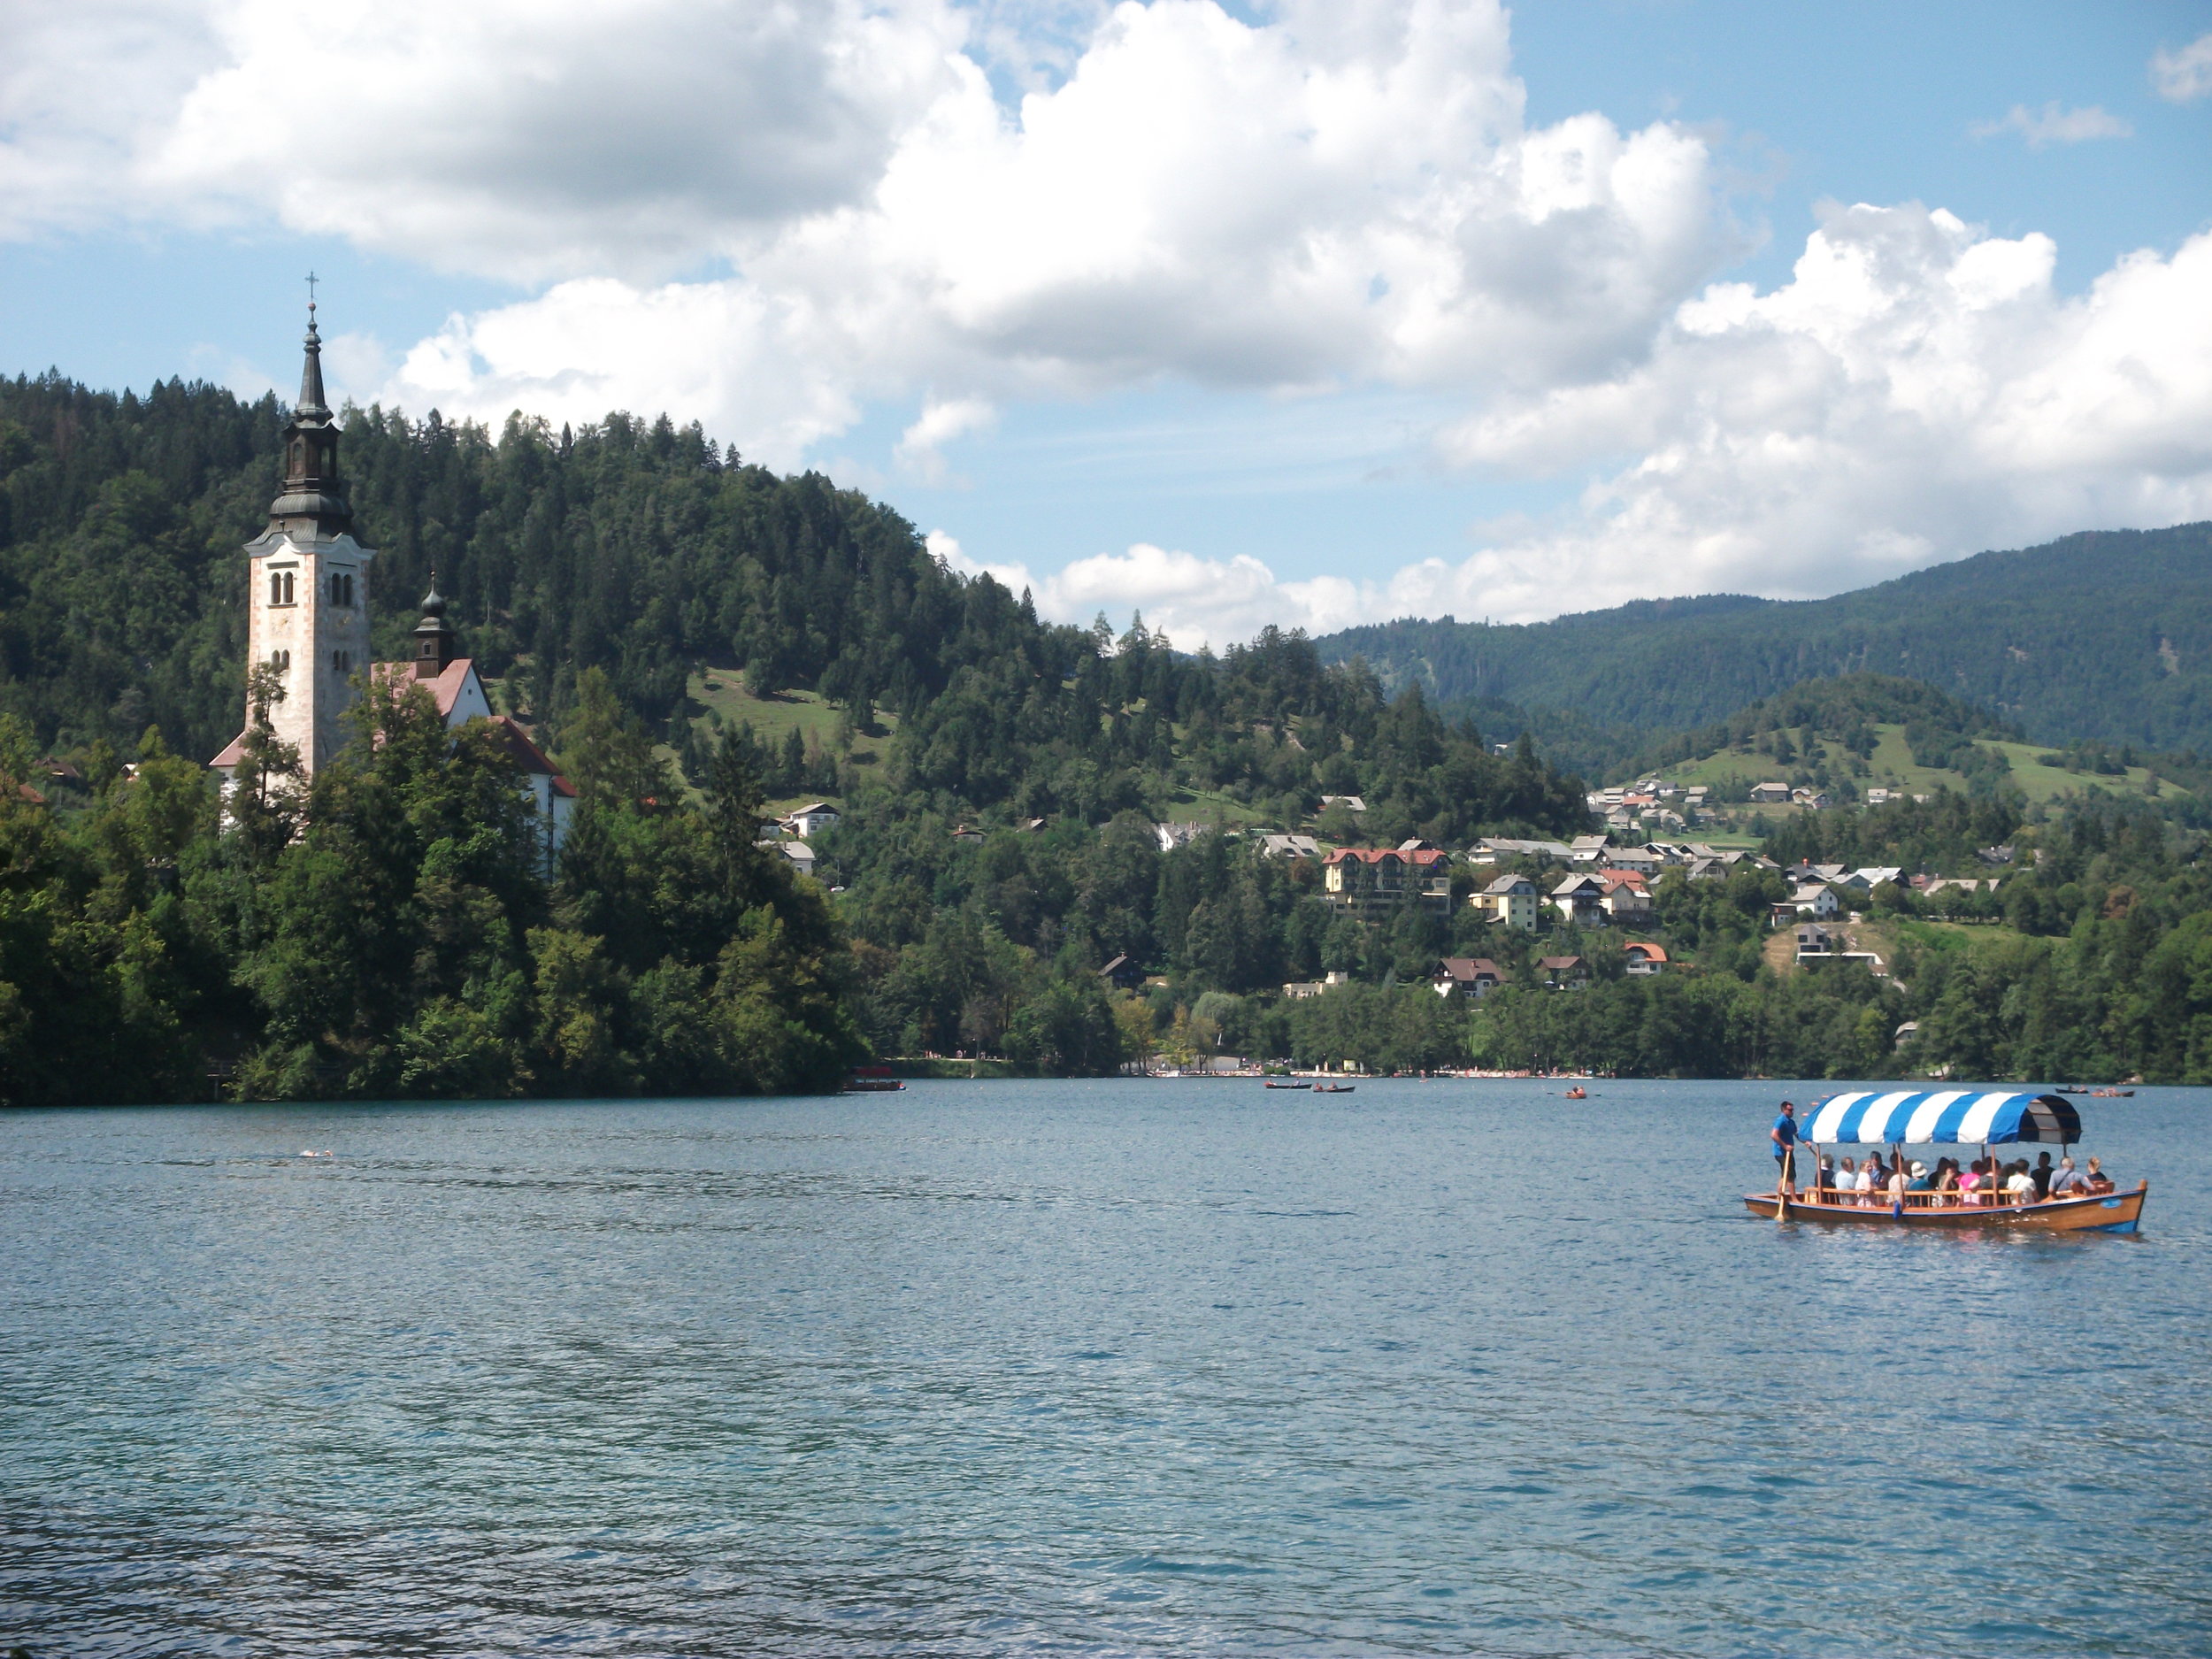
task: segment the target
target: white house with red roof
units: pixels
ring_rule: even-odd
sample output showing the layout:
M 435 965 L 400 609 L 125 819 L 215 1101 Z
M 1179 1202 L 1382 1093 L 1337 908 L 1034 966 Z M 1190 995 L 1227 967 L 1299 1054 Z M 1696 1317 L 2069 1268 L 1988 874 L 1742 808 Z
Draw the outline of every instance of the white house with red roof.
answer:
M 1617 925 L 1647 918 L 1653 910 L 1653 901 L 1645 876 L 1632 871 L 1609 870 L 1601 871 L 1600 877 L 1603 888 L 1600 904 L 1607 915 Z

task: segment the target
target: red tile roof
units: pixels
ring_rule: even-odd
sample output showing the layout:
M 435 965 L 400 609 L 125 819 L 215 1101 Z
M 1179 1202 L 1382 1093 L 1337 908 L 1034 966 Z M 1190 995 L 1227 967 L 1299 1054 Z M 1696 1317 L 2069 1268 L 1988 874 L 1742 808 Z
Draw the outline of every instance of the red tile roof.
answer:
M 1494 960 L 1482 958 L 1443 958 L 1440 964 L 1440 972 L 1457 981 L 1469 981 L 1484 976 L 1502 982 L 1504 976 Z
M 549 777 L 553 794 L 573 798 L 576 790 L 517 721 L 506 715 L 494 716 L 489 723 L 496 740 L 525 774 Z
M 400 680 L 404 684 L 421 683 L 430 690 L 441 716 L 449 717 L 472 665 L 472 658 L 457 657 L 435 679 L 416 681 L 413 662 L 381 663 L 373 664 L 372 672 L 379 679 Z
M 1410 864 L 1425 866 L 1443 862 L 1447 856 L 1442 851 L 1401 851 L 1395 849 L 1340 848 L 1329 855 L 1325 864 L 1335 864 L 1348 860 L 1371 864 L 1378 863 L 1386 858 L 1394 858 Z

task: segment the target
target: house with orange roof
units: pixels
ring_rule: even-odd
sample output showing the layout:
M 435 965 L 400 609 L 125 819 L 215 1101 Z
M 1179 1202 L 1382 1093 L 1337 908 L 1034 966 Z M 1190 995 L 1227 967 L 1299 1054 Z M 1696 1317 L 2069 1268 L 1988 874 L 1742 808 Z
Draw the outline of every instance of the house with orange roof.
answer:
M 1339 848 L 1323 862 L 1324 898 L 1333 905 L 1361 916 L 1379 914 L 1409 903 L 1417 903 L 1443 915 L 1449 911 L 1450 882 L 1447 855 L 1435 849 Z

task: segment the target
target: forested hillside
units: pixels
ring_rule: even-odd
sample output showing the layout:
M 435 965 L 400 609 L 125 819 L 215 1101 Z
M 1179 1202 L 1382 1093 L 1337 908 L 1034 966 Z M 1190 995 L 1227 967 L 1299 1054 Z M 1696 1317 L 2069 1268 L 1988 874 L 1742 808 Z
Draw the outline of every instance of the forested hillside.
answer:
M 783 478 L 721 450 L 698 430 L 616 415 L 578 434 L 513 421 L 503 434 L 369 411 L 347 419 L 342 458 L 358 537 L 380 554 L 372 576 L 380 656 L 396 657 L 434 567 L 466 651 L 516 710 L 547 722 L 557 744 L 581 672 L 602 670 L 622 703 L 680 749 L 706 710 L 688 702 L 687 679 L 700 664 L 726 664 L 760 695 L 803 687 L 841 706 L 853 730 L 895 717 L 891 785 L 958 809 L 1066 813 L 1092 822 L 1140 806 L 1172 817 L 1179 796 L 1225 790 L 1270 819 L 1302 818 L 1325 791 L 1368 795 L 1372 834 L 1463 836 L 1480 824 L 1567 828 L 1581 821 L 1579 793 L 1564 780 L 1490 756 L 1471 727 L 1446 728 L 1415 697 L 1390 704 L 1359 669 L 1325 670 L 1305 643 L 1271 634 L 1217 661 L 1160 649 L 1140 626 L 1122 637 L 1041 623 L 1025 596 L 947 572 L 902 518 L 816 473 Z M 151 723 L 184 755 L 211 754 L 239 730 L 243 712 L 244 541 L 265 522 L 283 413 L 273 398 L 245 406 L 219 388 L 165 382 L 142 400 L 50 380 L 0 381 L 0 710 L 19 715 L 42 747 L 131 746 Z
M 414 709 L 365 704 L 380 739 L 296 790 L 288 759 L 258 739 L 250 810 L 223 821 L 198 764 L 245 723 L 243 541 L 265 521 L 283 411 L 181 382 L 119 398 L 52 380 L 0 384 L 0 775 L 52 801 L 10 800 L 0 927 L 0 1099 L 166 1099 L 211 1086 L 276 1095 L 821 1087 L 863 1049 L 986 1048 L 1041 1071 L 1108 1071 L 1177 1029 L 1223 1030 L 1187 1005 L 1348 964 L 1373 981 L 1417 977 L 1450 941 L 1450 921 L 1429 915 L 1356 923 L 1325 911 L 1312 868 L 1265 870 L 1221 833 L 1163 853 L 1155 819 L 1224 829 L 1319 827 L 1344 841 L 1466 840 L 1486 829 L 1571 834 L 1588 822 L 1579 783 L 1434 713 L 1417 687 L 1390 697 L 1358 666 L 1324 667 L 1309 641 L 1271 633 L 1220 657 L 1179 655 L 1145 632 L 1050 626 L 995 582 L 949 574 L 897 515 L 817 475 L 779 478 L 688 430 L 616 416 L 577 433 L 512 423 L 503 434 L 354 411 L 341 455 L 358 536 L 380 552 L 372 579 L 380 655 L 396 657 L 434 565 L 462 638 L 506 707 L 531 718 L 584 790 L 559 867 L 534 872 L 494 796 L 495 756 L 469 742 L 441 757 Z M 710 665 L 764 707 L 803 692 L 839 710 L 830 742 L 774 752 L 689 694 Z M 847 809 L 812 884 L 754 846 L 764 787 L 830 793 Z M 1095 970 L 1121 953 L 1176 981 L 1170 1004 L 1110 1003 Z M 1434 1008 L 1412 1005 L 1424 1054 L 1455 1051 Z M 1363 796 L 1363 809 L 1321 811 L 1325 794 Z
M 1485 832 L 1566 837 L 1590 826 L 1581 786 L 1524 741 L 1500 754 L 1460 709 L 1273 631 L 1218 656 L 1180 654 L 1146 631 L 1048 626 L 996 583 L 949 573 L 899 516 L 818 476 L 777 477 L 664 420 L 500 433 L 356 411 L 342 456 L 362 539 L 382 550 L 374 578 L 380 652 L 396 657 L 432 569 L 502 706 L 529 717 L 581 791 L 567 848 L 549 869 L 531 844 L 503 749 L 479 733 L 449 737 L 425 700 L 371 695 L 355 717 L 362 739 L 302 789 L 294 758 L 257 726 L 227 814 L 199 762 L 245 722 L 242 541 L 264 522 L 283 411 L 180 382 L 119 398 L 53 380 L 0 382 L 0 1099 L 12 1102 L 293 1096 L 753 1091 L 826 1087 L 864 1056 L 963 1052 L 1055 1074 L 1228 1052 L 1382 1069 L 1578 1064 L 1630 1071 L 1901 1071 L 2212 1077 L 2201 799 L 2129 773 L 2127 755 L 2078 741 L 2034 763 L 2082 786 L 2031 800 L 1997 763 L 2041 717 L 1869 672 L 1727 702 L 1711 728 L 1680 739 L 1850 778 L 1892 737 L 1968 787 L 1782 824 L 1769 850 L 1955 873 L 1996 842 L 2016 849 L 2002 888 L 1883 887 L 1863 899 L 1891 971 L 1791 972 L 1770 926 L 1783 878 L 1756 868 L 1694 885 L 1669 872 L 1641 933 L 1670 953 L 1663 977 L 1631 979 L 1616 927 L 1504 927 L 1464 901 L 1500 867 L 1453 864 L 1448 909 L 1400 905 L 1363 918 L 1327 901 L 1316 859 L 1265 856 L 1261 833 L 1306 830 L 1338 844 L 1465 843 Z M 1668 629 L 1732 626 L 1774 609 L 1722 603 L 1652 609 L 1627 658 L 1700 661 L 1714 698 L 1739 671 Z M 814 880 L 759 841 L 764 806 L 805 791 L 843 809 L 813 843 Z M 2187 600 L 2168 597 L 2159 662 L 2176 719 L 2196 649 Z M 1441 956 L 1493 960 L 1507 986 L 1472 1009 L 1431 988 Z M 1549 990 L 1546 957 L 1586 964 L 1587 992 Z M 2022 566 L 2016 587 L 2038 604 L 2079 594 Z M 2182 586 L 2189 532 L 2154 539 Z M 1283 990 L 1328 973 L 1347 982 L 1307 998 Z
M 2157 530 L 2085 533 L 2032 549 L 1987 552 L 1824 601 L 1782 603 L 1729 595 L 1640 603 L 1524 626 L 1409 619 L 1333 634 L 1317 642 L 1330 661 L 1363 657 L 1391 686 L 1417 677 L 1448 705 L 1500 699 L 1525 710 L 1540 737 L 1562 714 L 1571 741 L 1578 721 L 1599 729 L 1578 734 L 1583 754 L 1616 755 L 1627 747 L 1604 729 L 1676 730 L 1708 725 L 1805 680 L 1866 672 L 1916 679 L 1999 713 L 2042 744 L 2088 739 L 2160 749 L 2212 749 L 2212 523 Z

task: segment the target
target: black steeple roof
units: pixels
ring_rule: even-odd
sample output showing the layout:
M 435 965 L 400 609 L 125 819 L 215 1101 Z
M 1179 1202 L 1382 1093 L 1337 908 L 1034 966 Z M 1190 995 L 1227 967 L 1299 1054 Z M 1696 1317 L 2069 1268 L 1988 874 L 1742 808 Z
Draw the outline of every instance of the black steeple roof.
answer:
M 271 503 L 271 528 L 326 540 L 346 531 L 353 515 L 342 493 L 342 480 L 338 469 L 339 429 L 326 402 L 320 363 L 320 344 L 313 300 L 310 301 L 300 396 L 284 434 L 286 474 L 282 493 Z
M 422 617 L 412 634 L 415 642 L 414 672 L 418 679 L 436 679 L 456 657 L 455 630 L 443 619 L 447 601 L 437 590 L 434 568 L 431 573 L 431 588 L 421 603 Z

